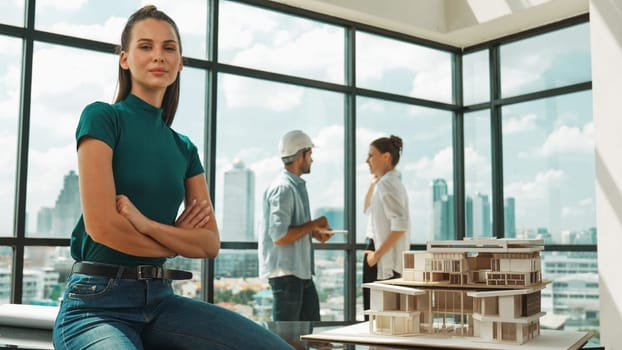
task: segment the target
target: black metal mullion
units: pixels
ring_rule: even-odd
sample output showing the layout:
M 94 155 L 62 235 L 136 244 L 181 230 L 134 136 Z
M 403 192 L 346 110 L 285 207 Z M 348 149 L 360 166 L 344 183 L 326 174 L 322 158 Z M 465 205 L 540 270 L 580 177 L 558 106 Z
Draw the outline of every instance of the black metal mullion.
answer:
M 356 262 L 357 256 L 355 247 L 356 243 L 356 130 L 356 95 L 351 92 L 344 95 L 344 130 L 345 134 L 344 141 L 344 148 L 345 152 L 344 157 L 344 183 L 345 187 L 344 196 L 344 209 L 346 221 L 345 225 L 348 230 L 347 241 L 345 275 L 345 305 L 344 309 L 346 321 L 356 321 Z M 347 27 L 345 31 L 345 77 L 346 85 L 353 88 L 356 84 L 356 30 L 352 27 Z
M 453 172 L 454 194 L 453 198 L 454 206 L 454 238 L 460 240 L 464 238 L 465 234 L 465 179 L 464 156 L 464 111 L 461 109 L 453 113 L 453 121 L 452 125 L 453 135 Z M 457 54 L 453 56 L 453 67 L 452 71 L 453 79 L 453 100 L 456 105 L 463 106 L 463 80 L 462 76 L 463 68 L 462 54 Z
M 15 209 L 14 228 L 16 239 L 13 258 L 13 277 L 11 298 L 11 302 L 16 303 L 22 303 L 23 285 L 23 276 L 25 245 L 26 210 L 29 141 L 31 106 L 32 80 L 34 42 L 33 37 L 35 13 L 35 0 L 29 0 L 26 4 L 26 32 L 23 50 L 22 73 L 21 81 L 22 85 L 20 100 L 20 113 L 19 118 L 18 141 L 17 168 L 16 180 Z
M 492 196 L 491 200 L 492 214 L 492 237 L 502 238 L 505 236 L 504 225 L 504 205 L 503 182 L 503 151 L 502 134 L 501 105 L 494 104 L 501 96 L 500 56 L 499 44 L 491 47 L 489 52 L 490 80 L 491 102 L 492 100 L 491 113 L 491 151 L 492 173 Z
M 207 72 L 206 91 L 206 120 L 204 133 L 205 147 L 205 159 L 208 182 L 208 188 L 215 211 L 216 152 L 217 122 L 217 81 L 218 77 L 216 72 L 212 70 Z M 208 50 L 209 59 L 216 63 L 218 59 L 218 30 L 219 8 L 219 0 L 209 0 L 208 7 L 208 33 L 209 37 Z M 214 259 L 204 259 L 202 280 L 203 290 L 202 295 L 203 299 L 213 304 L 214 300 L 214 286 L 215 266 Z

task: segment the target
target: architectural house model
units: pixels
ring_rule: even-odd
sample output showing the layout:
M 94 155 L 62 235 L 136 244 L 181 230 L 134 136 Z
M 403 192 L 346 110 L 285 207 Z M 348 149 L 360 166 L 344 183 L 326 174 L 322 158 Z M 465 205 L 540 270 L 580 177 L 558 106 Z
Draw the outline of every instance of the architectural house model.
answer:
M 544 240 L 490 239 L 466 239 L 462 241 L 434 241 L 428 242 L 426 251 L 410 251 L 404 253 L 402 278 L 366 284 L 365 288 L 370 288 L 370 309 L 363 312 L 369 316 L 370 335 L 397 335 L 438 334 L 453 336 L 471 337 L 488 342 L 522 344 L 540 335 L 540 319 L 545 313 L 541 311 L 541 291 L 548 282 L 541 279 L 540 253 L 543 249 Z

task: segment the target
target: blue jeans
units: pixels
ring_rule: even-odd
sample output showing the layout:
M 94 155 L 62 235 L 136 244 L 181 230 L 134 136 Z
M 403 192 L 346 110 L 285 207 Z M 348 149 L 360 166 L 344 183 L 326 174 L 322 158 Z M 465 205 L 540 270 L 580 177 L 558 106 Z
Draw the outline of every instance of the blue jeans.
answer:
M 109 278 L 79 274 L 74 274 L 70 276 L 53 332 L 54 349 L 175 349 L 264 349 L 266 350 L 292 348 L 281 338 L 252 321 L 238 314 L 211 304 L 173 294 L 170 280 L 137 280 Z
M 272 289 L 273 297 L 273 321 L 320 321 L 319 300 L 317 292 L 312 279 L 303 280 L 292 275 L 282 276 L 283 277 L 270 278 L 269 283 Z

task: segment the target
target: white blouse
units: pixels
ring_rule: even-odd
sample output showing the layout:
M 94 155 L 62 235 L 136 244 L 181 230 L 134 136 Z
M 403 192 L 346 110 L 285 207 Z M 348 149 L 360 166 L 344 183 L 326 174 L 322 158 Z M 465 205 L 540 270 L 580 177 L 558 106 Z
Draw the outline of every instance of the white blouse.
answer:
M 395 245 L 381 257 L 377 264 L 378 268 L 378 273 L 377 278 L 380 280 L 393 277 L 393 271 L 402 273 L 403 262 L 402 259 L 403 252 L 409 250 L 410 240 L 409 227 L 410 229 L 408 198 L 406 190 L 401 181 L 400 174 L 397 170 L 393 170 L 384 174 L 376 183 L 368 212 L 367 237 L 373 239 L 376 250 L 381 246 L 389 236 L 392 231 L 405 231 Z

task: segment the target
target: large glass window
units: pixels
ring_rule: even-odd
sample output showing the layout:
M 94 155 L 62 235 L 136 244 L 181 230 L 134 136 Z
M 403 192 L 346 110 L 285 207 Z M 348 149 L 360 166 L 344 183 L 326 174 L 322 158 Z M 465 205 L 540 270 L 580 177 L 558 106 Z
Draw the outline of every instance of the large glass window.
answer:
M 478 103 L 487 102 L 490 100 L 490 81 L 489 58 L 489 50 L 483 50 L 473 53 L 467 54 L 463 56 L 463 100 L 465 105 L 469 105 Z
M 555 88 L 576 83 L 591 81 L 590 35 L 588 23 L 582 24 L 501 46 L 501 88 L 502 96 L 507 97 L 537 91 Z
M 359 31 L 356 35 L 356 83 L 360 87 L 384 91 L 403 95 L 449 103 L 452 102 L 452 66 L 450 53 Z
M 121 32 L 129 16 L 143 5 L 144 1 L 134 0 L 115 2 L 114 7 L 105 1 L 85 0 L 83 1 L 36 1 L 36 16 L 35 21 L 37 29 L 67 35 L 86 38 L 116 44 L 120 43 Z M 197 0 L 187 0 L 183 2 L 160 0 L 154 0 L 147 3 L 155 5 L 171 17 L 176 23 L 180 32 L 184 56 L 207 58 L 207 43 L 206 36 L 208 25 L 207 16 L 208 12 L 207 1 Z
M 465 171 L 465 237 L 493 237 L 492 226 L 492 178 L 491 157 L 490 110 L 484 110 L 476 112 L 466 113 L 464 117 L 464 149 Z
M 408 192 L 410 215 L 410 237 L 412 243 L 424 243 L 428 240 L 454 236 L 453 213 L 453 190 L 452 113 L 448 112 L 398 103 L 359 97 L 357 101 L 356 162 L 357 242 L 365 242 L 367 216 L 363 214 L 363 204 L 370 180 L 369 168 L 366 162 L 370 143 L 378 137 L 387 137 L 393 134 L 403 138 L 403 148 L 399 163 L 396 168 L 401 174 L 403 184 Z M 435 184 L 443 182 L 442 188 L 437 188 Z
M 591 90 L 507 106 L 502 109 L 503 119 L 504 197 L 515 199 L 515 211 L 516 237 L 521 238 L 543 237 L 547 243 L 575 244 L 573 243 L 596 244 L 595 227 L 595 191 L 594 126 L 592 116 Z
M 262 194 L 284 166 L 278 154 L 278 146 L 281 136 L 290 130 L 301 129 L 310 136 L 317 147 L 312 150 L 313 165 L 310 173 L 302 176 L 307 183 L 312 218 L 324 214 L 329 210 L 343 211 L 343 174 L 344 164 L 343 95 L 335 93 L 230 75 L 221 75 L 219 79 L 217 138 L 216 212 L 223 241 L 256 241 L 258 226 L 262 217 Z M 253 127 L 239 127 L 251 123 Z
M 83 108 L 94 101 L 111 102 L 114 98 L 117 73 L 117 56 L 40 43 L 35 43 L 34 50 L 32 95 L 27 192 L 27 223 L 26 232 L 28 236 L 68 238 L 81 213 L 79 193 L 75 133 L 76 126 Z
M 219 61 L 235 65 L 338 83 L 344 83 L 344 30 L 339 27 L 238 3 L 229 1 L 221 1 L 219 26 Z
M 3 149 L 0 153 L 0 207 L 4 208 L 0 212 L 0 236 L 14 236 L 14 213 L 16 162 L 18 139 L 18 129 L 20 94 L 21 58 L 22 40 L 0 36 L 0 45 L 3 49 L 0 53 L 0 107 L 0 149 Z

